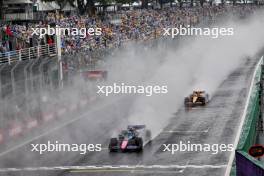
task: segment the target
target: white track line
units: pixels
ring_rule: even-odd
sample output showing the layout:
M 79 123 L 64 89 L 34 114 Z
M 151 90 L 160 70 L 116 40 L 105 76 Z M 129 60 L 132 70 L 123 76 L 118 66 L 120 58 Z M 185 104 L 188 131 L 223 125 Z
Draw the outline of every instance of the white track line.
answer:
M 167 171 L 163 170 L 163 171 L 154 170 L 150 171 L 144 170 L 135 170 L 134 173 L 143 173 L 147 174 L 145 173 L 152 174 L 150 173 L 157 174 L 173 174 L 182 173 L 182 170 L 176 171 Z
M 180 130 L 174 130 L 164 131 L 161 133 L 208 133 L 209 131 L 209 127 L 208 129 L 199 131 L 198 130 L 196 131 L 188 130 L 190 131 Z
M 136 171 L 135 168 L 136 168 L 143 162 L 141 161 L 139 161 L 134 169 L 133 169 L 132 168 L 131 173 L 134 173 Z
M 245 107 L 243 111 L 242 117 L 240 122 L 239 127 L 234 143 L 234 147 L 236 150 L 239 140 L 240 136 L 243 126 L 246 116 L 249 103 L 250 99 L 250 97 L 254 84 L 254 82 L 258 67 L 259 67 L 263 59 L 263 56 L 262 56 L 256 66 L 254 72 L 251 82 L 249 91 L 248 92 Z M 229 176 L 232 168 L 232 164 L 234 160 L 235 154 L 235 150 L 233 150 L 230 155 L 228 163 L 225 174 L 225 176 Z
M 130 170 L 141 169 L 184 169 L 188 168 L 199 169 L 212 169 L 210 168 L 219 169 L 224 168 L 227 166 L 225 165 L 192 165 L 186 164 L 188 165 L 113 165 L 93 166 L 66 166 L 46 167 L 37 167 L 17 168 L 0 168 L 0 172 L 10 172 L 29 171 L 45 171 L 64 170 L 85 170 L 89 169 L 92 170 L 107 169 L 111 170 L 112 169 L 126 169 Z

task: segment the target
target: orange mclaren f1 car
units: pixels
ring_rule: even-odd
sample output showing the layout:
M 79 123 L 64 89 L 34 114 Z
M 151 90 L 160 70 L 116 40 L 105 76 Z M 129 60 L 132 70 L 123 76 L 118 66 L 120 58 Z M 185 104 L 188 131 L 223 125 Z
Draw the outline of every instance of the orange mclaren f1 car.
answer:
M 193 93 L 187 97 L 185 97 L 184 102 L 185 107 L 203 106 L 207 104 L 209 101 L 209 95 L 204 91 L 193 91 Z

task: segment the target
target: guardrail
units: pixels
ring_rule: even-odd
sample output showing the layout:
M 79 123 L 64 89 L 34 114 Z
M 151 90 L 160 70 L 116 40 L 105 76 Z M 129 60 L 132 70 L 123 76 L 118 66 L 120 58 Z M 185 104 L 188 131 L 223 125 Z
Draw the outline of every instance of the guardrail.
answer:
M 16 20 L 32 20 L 34 19 L 33 12 L 30 12 L 26 13 L 8 13 L 4 15 L 5 19 L 5 20 L 9 21 Z
M 257 128 L 258 122 L 261 117 L 261 90 L 260 81 L 263 76 L 262 66 L 263 62 L 263 58 L 262 57 L 256 68 L 253 76 L 249 93 L 245 109 L 242 120 L 242 126 L 240 135 L 239 140 L 236 147 L 235 156 L 235 162 L 233 163 L 233 167 L 232 171 L 230 175 L 243 176 L 264 176 L 264 164 L 259 161 L 253 157 L 248 154 L 249 148 L 256 143 L 256 138 Z M 230 162 L 234 162 L 231 159 Z
M 57 55 L 57 51 L 56 46 L 55 44 L 50 45 L 48 44 L 46 45 L 41 45 L 24 49 L 11 51 L 3 53 L 0 53 L 0 65 L 8 63 L 9 64 L 20 61 L 34 59 L 40 58 L 42 57 L 53 56 Z

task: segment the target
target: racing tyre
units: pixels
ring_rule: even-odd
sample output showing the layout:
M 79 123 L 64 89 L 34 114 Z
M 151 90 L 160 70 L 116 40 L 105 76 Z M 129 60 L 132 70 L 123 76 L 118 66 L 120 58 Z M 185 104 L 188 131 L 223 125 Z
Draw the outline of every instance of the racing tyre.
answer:
M 111 138 L 109 146 L 109 151 L 112 152 L 117 152 L 118 151 L 117 146 L 118 148 L 118 142 L 117 138 Z
M 205 98 L 201 98 L 201 102 L 203 106 L 206 105 L 206 99 Z
M 142 152 L 143 150 L 143 142 L 142 138 L 136 138 L 136 143 L 138 147 L 137 152 Z
M 187 108 L 189 102 L 189 98 L 187 97 L 186 96 L 184 100 L 184 104 Z

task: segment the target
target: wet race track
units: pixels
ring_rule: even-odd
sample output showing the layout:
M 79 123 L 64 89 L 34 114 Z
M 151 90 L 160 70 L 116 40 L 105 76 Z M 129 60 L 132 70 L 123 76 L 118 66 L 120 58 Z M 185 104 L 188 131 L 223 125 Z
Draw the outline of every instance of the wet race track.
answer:
M 196 107 L 189 110 L 182 108 L 174 114 L 171 114 L 171 119 L 169 125 L 164 129 L 150 142 L 146 144 L 142 153 L 109 153 L 107 148 L 111 133 L 115 130 L 116 124 L 121 122 L 117 121 L 118 117 L 126 116 L 126 114 L 129 110 L 129 106 L 133 101 L 133 97 L 123 97 L 116 99 L 114 103 L 106 101 L 100 104 L 100 108 L 89 107 L 85 113 L 72 115 L 77 116 L 81 116 L 77 120 L 73 120 L 69 123 L 48 132 L 44 131 L 41 136 L 37 136 L 33 141 L 29 140 L 16 147 L 13 146 L 1 151 L 0 156 L 0 175 L 3 176 L 43 176 L 53 175 L 64 176 L 82 176 L 86 175 L 97 176 L 146 175 L 158 176 L 160 175 L 169 176 L 182 175 L 186 176 L 197 175 L 202 176 L 211 175 L 218 176 L 223 175 L 231 152 L 218 152 L 216 155 L 211 152 L 180 152 L 178 151 L 173 154 L 165 149 L 164 144 L 179 144 L 181 141 L 185 143 L 189 141 L 193 144 L 233 144 L 237 132 L 254 69 L 258 59 L 248 60 L 233 72 L 220 86 L 215 93 L 206 107 Z M 48 140 L 53 141 L 57 140 L 61 143 L 73 143 L 102 144 L 102 151 L 98 152 L 92 152 L 82 155 L 77 152 L 71 152 L 45 153 L 41 155 L 35 152 L 31 152 L 31 143 L 47 143 Z M 86 119 L 87 116 L 92 117 L 93 121 Z M 122 112 L 118 111 L 122 108 Z

